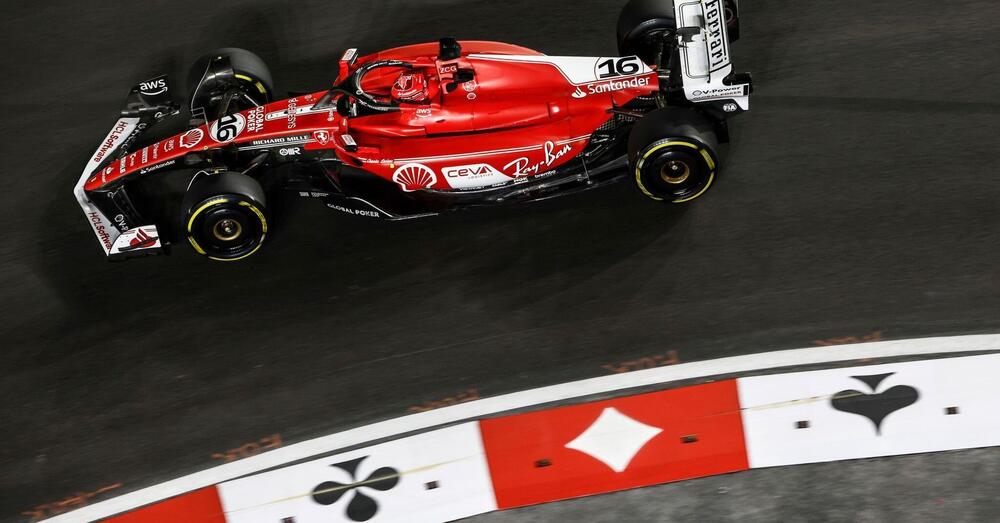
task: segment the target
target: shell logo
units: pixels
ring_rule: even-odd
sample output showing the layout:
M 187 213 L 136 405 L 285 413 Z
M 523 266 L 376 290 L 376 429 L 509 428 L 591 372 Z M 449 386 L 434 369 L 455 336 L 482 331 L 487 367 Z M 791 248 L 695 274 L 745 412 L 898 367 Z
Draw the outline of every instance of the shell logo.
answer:
M 180 146 L 183 148 L 192 148 L 198 145 L 204 137 L 204 133 L 200 128 L 195 128 L 182 135 L 180 139 Z
M 436 183 L 437 178 L 433 170 L 423 164 L 411 163 L 400 166 L 394 173 L 392 178 L 394 182 L 400 185 L 404 192 L 412 192 L 430 187 Z

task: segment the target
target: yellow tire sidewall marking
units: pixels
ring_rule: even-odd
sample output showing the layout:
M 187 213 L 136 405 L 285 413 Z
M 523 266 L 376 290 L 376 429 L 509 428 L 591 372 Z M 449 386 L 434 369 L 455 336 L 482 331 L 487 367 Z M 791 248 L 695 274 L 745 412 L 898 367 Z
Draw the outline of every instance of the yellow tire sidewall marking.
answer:
M 654 200 L 659 201 L 665 200 L 654 195 L 643 185 L 641 177 L 642 167 L 652 154 L 664 148 L 672 146 L 682 146 L 691 148 L 701 153 L 709 168 L 709 174 L 708 181 L 705 186 L 695 195 L 685 198 L 671 201 L 674 203 L 682 203 L 690 201 L 702 195 L 711 185 L 714 179 L 716 164 L 710 153 L 704 147 L 685 141 L 668 139 L 667 141 L 656 145 L 647 150 L 636 164 L 635 173 L 635 180 L 637 185 L 644 194 Z
M 237 258 L 227 259 L 209 256 L 197 242 L 192 235 L 192 228 L 195 220 L 202 212 L 211 207 L 223 203 L 229 203 L 233 199 L 226 197 L 220 197 L 211 199 L 202 204 L 191 216 L 187 225 L 188 238 L 189 242 L 192 246 L 199 254 L 207 256 L 211 259 L 217 261 L 238 261 L 246 258 L 255 253 L 262 246 L 268 230 L 268 226 L 267 221 L 263 213 L 257 206 L 245 201 L 239 201 L 239 205 L 249 208 L 259 219 L 262 227 L 260 239 L 257 246 L 252 250 L 244 255 Z
M 251 83 L 257 87 L 261 94 L 267 94 L 266 88 L 264 86 L 261 81 L 256 81 L 252 78 L 246 75 L 240 74 L 234 74 L 235 78 Z

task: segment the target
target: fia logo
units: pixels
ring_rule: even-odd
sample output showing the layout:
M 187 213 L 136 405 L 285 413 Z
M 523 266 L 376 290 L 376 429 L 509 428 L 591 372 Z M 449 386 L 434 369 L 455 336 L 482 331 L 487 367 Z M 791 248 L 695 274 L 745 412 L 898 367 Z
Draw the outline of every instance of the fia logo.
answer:
M 167 78 L 166 76 L 161 76 L 145 82 L 141 82 L 139 85 L 140 94 L 144 96 L 154 96 L 166 93 L 168 91 Z

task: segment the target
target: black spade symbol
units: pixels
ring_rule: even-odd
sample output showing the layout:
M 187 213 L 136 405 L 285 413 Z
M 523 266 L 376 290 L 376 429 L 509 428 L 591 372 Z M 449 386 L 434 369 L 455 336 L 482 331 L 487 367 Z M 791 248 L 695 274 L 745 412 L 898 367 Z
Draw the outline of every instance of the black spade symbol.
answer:
M 878 386 L 888 377 L 896 373 L 883 374 L 851 377 L 866 384 L 870 388 L 872 395 L 854 389 L 844 390 L 837 393 L 832 397 L 831 406 L 837 410 L 853 414 L 861 415 L 871 420 L 875 427 L 877 435 L 881 435 L 881 425 L 884 419 L 890 414 L 918 402 L 919 396 L 918 390 L 908 385 L 900 385 L 894 386 L 880 393 L 876 393 Z
M 399 471 L 390 467 L 383 467 L 376 470 L 362 480 L 357 481 L 357 468 L 368 456 L 332 465 L 349 473 L 354 483 L 344 484 L 332 481 L 327 481 L 318 485 L 313 489 L 312 496 L 313 500 L 322 505 L 333 505 L 349 493 L 353 494 L 346 508 L 346 516 L 354 521 L 361 522 L 368 521 L 378 513 L 378 504 L 376 500 L 361 490 L 360 487 L 369 488 L 379 491 L 389 491 L 399 483 Z

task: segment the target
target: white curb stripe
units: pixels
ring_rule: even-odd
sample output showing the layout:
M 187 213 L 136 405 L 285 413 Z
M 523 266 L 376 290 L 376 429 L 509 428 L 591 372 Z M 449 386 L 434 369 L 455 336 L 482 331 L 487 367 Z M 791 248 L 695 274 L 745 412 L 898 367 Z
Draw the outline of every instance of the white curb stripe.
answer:
M 599 377 L 492 397 L 393 419 L 298 443 L 212 468 L 98 503 L 46 520 L 52 523 L 90 521 L 108 517 L 168 498 L 302 459 L 373 441 L 453 423 L 537 405 L 632 388 L 716 375 L 740 373 L 783 367 L 848 361 L 857 359 L 983 351 L 1000 351 L 1000 334 L 990 334 L 888 341 L 849 345 L 814 347 L 737 356 Z
M 996 446 L 1000 445 L 1000 415 L 996 407 L 1000 384 L 996 377 L 1000 369 L 1000 354 L 983 355 L 755 376 L 737 379 L 747 456 L 751 468 L 759 468 Z

